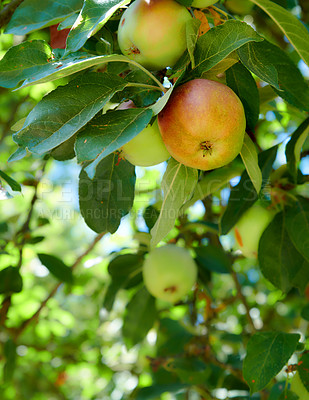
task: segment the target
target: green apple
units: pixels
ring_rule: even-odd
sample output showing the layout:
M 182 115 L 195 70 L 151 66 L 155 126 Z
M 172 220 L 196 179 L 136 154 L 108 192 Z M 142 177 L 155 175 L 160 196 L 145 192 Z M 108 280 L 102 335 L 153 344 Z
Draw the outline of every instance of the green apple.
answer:
M 152 125 L 149 125 L 130 141 L 121 147 L 121 155 L 132 164 L 136 166 L 144 166 L 142 167 L 152 166 L 156 165 L 170 158 L 170 154 L 166 148 L 161 136 L 158 126 L 157 118 Z
M 262 234 L 273 218 L 274 216 L 274 212 L 258 204 L 255 204 L 245 212 L 241 217 L 235 226 L 233 230 L 236 242 L 239 248 L 242 252 L 245 257 L 250 258 L 257 258 L 259 242 Z
M 202 79 L 194 79 L 184 84 L 179 86 L 174 90 L 165 106 L 158 116 L 158 123 L 162 138 L 171 156 L 184 165 L 202 170 L 209 170 L 221 167 L 232 161 L 239 153 L 243 144 L 246 122 L 243 105 L 238 97 L 228 86 L 212 80 Z
M 131 140 L 120 148 L 121 156 L 127 160 L 132 164 L 136 166 L 142 166 L 144 167 L 156 165 L 170 158 L 170 154 L 166 148 L 159 131 L 157 119 L 154 122 L 151 126 L 150 124 Z M 135 108 L 133 101 L 130 100 L 123 103 L 116 109 L 121 110 Z
M 205 8 L 210 6 L 218 2 L 218 0 L 193 0 L 191 6 L 197 8 Z
M 227 9 L 231 12 L 238 15 L 245 15 L 250 13 L 254 5 L 250 0 L 226 0 L 224 4 Z
M 126 10 L 123 14 L 118 27 L 118 41 L 121 52 L 125 55 L 151 70 L 160 70 L 166 67 L 174 65 L 186 49 L 186 24 L 192 17 L 190 13 L 185 7 L 174 0 L 135 0 Z
M 174 303 L 178 301 L 189 292 L 196 281 L 197 277 L 197 266 L 187 249 L 181 248 L 175 245 L 164 245 L 166 246 L 158 247 L 150 252 L 143 265 L 143 277 L 146 288 L 153 296 L 159 299 Z
M 303 383 L 298 372 L 296 372 L 292 379 L 291 384 L 290 390 L 296 394 L 299 398 L 299 400 L 309 400 L 309 393 Z

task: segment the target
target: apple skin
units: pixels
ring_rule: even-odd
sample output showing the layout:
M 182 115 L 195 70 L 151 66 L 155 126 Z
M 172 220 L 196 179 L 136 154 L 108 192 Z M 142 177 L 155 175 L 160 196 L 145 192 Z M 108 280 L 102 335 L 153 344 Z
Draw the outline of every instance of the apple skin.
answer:
M 300 377 L 298 372 L 296 372 L 292 379 L 291 384 L 290 390 L 296 394 L 299 398 L 299 400 L 309 400 L 309 393 L 303 383 Z
M 226 0 L 224 4 L 224 5 L 227 9 L 228 10 L 234 14 L 241 15 L 246 15 L 250 13 L 254 5 L 250 0 Z
M 121 156 L 127 160 L 133 165 L 145 167 L 156 165 L 170 158 L 170 154 L 166 148 L 161 136 L 156 118 L 155 122 L 151 125 L 150 124 L 131 140 L 120 148 Z M 134 102 L 130 100 L 123 103 L 116 110 L 122 110 L 131 108 L 135 108 Z
M 191 7 L 198 8 L 206 8 L 218 2 L 218 0 L 194 0 L 191 5 Z
M 232 161 L 239 153 L 243 144 L 246 122 L 243 105 L 238 97 L 228 86 L 215 81 L 204 79 L 194 79 L 176 88 L 165 106 L 158 116 L 158 122 L 163 141 L 171 155 L 178 161 L 184 165 L 202 170 L 211 170 L 225 165 Z
M 186 49 L 186 22 L 192 19 L 190 12 L 183 6 L 173 0 L 135 0 L 126 10 L 123 14 L 118 27 L 118 41 L 121 52 L 125 55 L 139 63 L 149 70 L 160 70 L 168 66 L 173 66 L 177 61 Z
M 141 166 L 146 167 L 156 165 L 170 158 L 170 154 L 166 148 L 159 131 L 157 119 L 152 125 L 149 125 L 144 129 L 136 136 L 126 144 L 122 146 L 121 151 L 121 155 L 132 164 L 136 166 Z
M 245 212 L 241 217 L 235 226 L 233 230 L 234 235 L 236 241 L 239 248 L 242 252 L 245 257 L 250 258 L 257 258 L 259 242 L 262 234 L 273 218 L 275 213 L 273 211 L 269 210 L 258 204 L 255 204 Z
M 143 277 L 146 288 L 153 296 L 159 299 L 173 303 L 177 302 L 191 290 L 197 278 L 197 266 L 187 249 L 181 248 L 175 245 L 164 245 L 166 246 L 158 247 L 150 252 L 143 265 Z

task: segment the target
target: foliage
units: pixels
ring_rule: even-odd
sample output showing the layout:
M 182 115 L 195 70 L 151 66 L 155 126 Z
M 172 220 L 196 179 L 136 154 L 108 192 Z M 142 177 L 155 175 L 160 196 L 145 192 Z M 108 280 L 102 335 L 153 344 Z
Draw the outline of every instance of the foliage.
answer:
M 253 7 L 248 15 L 234 15 L 222 0 L 210 7 L 198 10 L 191 7 L 191 0 L 179 0 L 195 17 L 186 25 L 187 49 L 172 68 L 151 72 L 121 53 L 117 41 L 118 23 L 129 1 L 69 0 L 58 2 L 51 0 L 2 1 L 0 12 L 0 248 L 0 398 L 4 400 L 89 399 L 263 400 L 296 399 L 289 382 L 296 370 L 305 388 L 309 391 L 308 363 L 309 279 L 309 193 L 308 184 L 309 124 L 308 47 L 309 11 L 305 0 L 252 0 Z M 174 87 L 201 76 L 227 84 L 240 98 L 244 106 L 247 123 L 244 145 L 239 156 L 227 166 L 211 171 L 199 171 L 185 166 L 172 159 L 152 168 L 136 168 L 118 155 L 118 149 L 144 129 L 164 107 Z M 198 280 L 190 293 L 174 305 L 154 298 L 144 287 L 142 275 L 143 261 L 153 247 L 168 243 L 188 248 L 198 268 Z M 236 248 L 232 229 L 243 214 L 257 201 L 277 214 L 262 234 L 257 259 L 246 258 Z M 132 99 L 137 109 L 117 110 L 117 105 Z

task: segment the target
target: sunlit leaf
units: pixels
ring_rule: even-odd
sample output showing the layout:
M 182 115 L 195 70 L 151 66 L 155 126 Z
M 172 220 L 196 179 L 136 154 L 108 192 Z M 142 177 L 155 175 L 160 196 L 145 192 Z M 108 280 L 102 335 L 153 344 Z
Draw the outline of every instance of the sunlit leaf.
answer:
M 309 34 L 305 26 L 290 12 L 279 5 L 272 1 L 266 0 L 250 0 L 254 3 L 260 7 L 265 13 L 269 15 L 282 31 L 289 40 L 305 63 L 309 66 L 309 49 L 308 51 Z
M 262 389 L 280 372 L 295 350 L 298 342 L 300 338 L 300 334 L 291 334 L 280 332 L 258 332 L 251 337 L 247 345 L 247 354 L 244 360 L 243 369 L 243 375 L 250 388 L 252 393 L 256 392 Z
M 246 133 L 245 135 L 244 142 L 240 154 L 244 164 L 247 172 L 252 182 L 257 193 L 259 193 L 261 188 L 262 182 L 262 174 L 258 162 L 258 156 L 256 148 L 254 144 L 250 138 Z
M 15 11 L 6 28 L 5 33 L 8 33 L 18 35 L 25 35 L 35 30 L 55 24 L 79 10 L 82 6 L 83 2 L 82 0 L 66 0 L 62 2 L 51 0 L 24 0 Z
M 122 7 L 130 1 L 128 0 L 111 0 L 107 1 L 97 0 L 85 0 L 82 9 L 69 34 L 67 40 L 66 54 L 79 50 L 89 38 L 103 26 L 118 8 Z
M 161 208 L 160 214 L 154 226 L 151 230 L 152 239 L 151 240 L 151 246 L 154 246 L 164 238 L 174 226 L 176 218 L 178 217 L 180 209 L 191 197 L 196 186 L 198 177 L 198 173 L 196 169 L 187 167 L 171 158 L 168 163 L 168 165 L 162 180 L 162 186 L 164 193 L 164 197 Z

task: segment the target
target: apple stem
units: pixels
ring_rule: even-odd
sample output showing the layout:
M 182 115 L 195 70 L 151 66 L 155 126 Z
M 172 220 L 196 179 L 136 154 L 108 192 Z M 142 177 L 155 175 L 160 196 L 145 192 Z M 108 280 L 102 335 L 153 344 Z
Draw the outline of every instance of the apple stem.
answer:
M 127 62 L 132 64 L 139 68 L 140 69 L 148 75 L 152 80 L 156 82 L 161 91 L 165 93 L 167 90 L 155 76 L 149 71 L 141 65 L 133 60 L 129 60 L 128 58 Z

